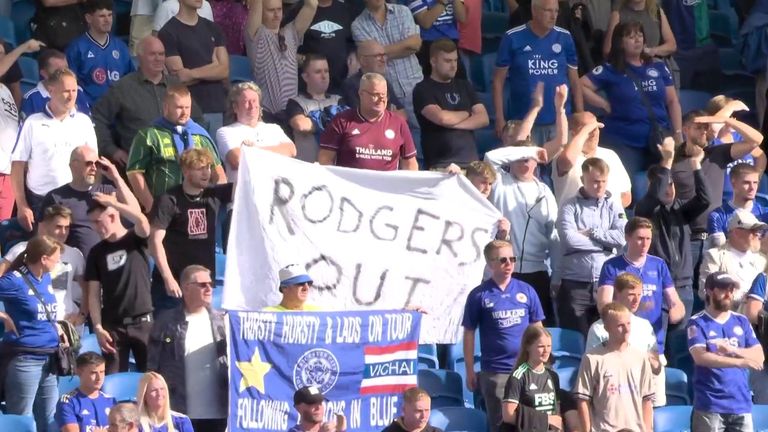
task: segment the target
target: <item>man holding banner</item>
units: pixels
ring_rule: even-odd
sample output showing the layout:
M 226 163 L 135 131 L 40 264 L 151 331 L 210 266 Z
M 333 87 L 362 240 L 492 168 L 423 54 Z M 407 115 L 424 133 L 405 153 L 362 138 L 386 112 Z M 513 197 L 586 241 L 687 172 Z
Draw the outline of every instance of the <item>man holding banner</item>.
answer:
M 293 427 L 288 430 L 288 432 L 303 432 L 307 431 L 320 432 L 346 432 L 346 427 L 344 415 L 338 414 L 335 421 L 324 422 L 325 406 L 326 399 L 321 391 L 316 386 L 304 386 L 296 391 L 293 396 L 294 402 L 294 406 L 299 414 L 299 422 Z
M 294 263 L 283 268 L 279 271 L 280 281 L 279 290 L 282 295 L 282 300 L 277 306 L 269 306 L 263 309 L 265 311 L 279 312 L 280 311 L 316 311 L 320 310 L 318 307 L 307 303 L 307 299 L 311 288 L 313 284 L 312 278 L 305 272 L 301 270 L 299 266 Z

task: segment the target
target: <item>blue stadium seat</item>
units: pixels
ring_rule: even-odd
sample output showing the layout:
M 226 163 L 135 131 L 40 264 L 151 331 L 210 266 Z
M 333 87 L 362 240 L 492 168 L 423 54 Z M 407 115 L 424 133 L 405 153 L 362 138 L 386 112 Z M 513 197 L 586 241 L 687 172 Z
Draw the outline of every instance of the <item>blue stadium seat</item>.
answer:
M 454 371 L 460 374 L 463 382 L 466 382 L 466 372 L 463 351 L 463 339 L 460 339 L 456 344 L 448 345 L 448 350 L 445 369 Z M 474 369 L 476 373 L 480 370 L 480 352 L 479 333 L 475 331 L 474 356 Z M 464 386 L 463 390 L 465 407 L 473 407 L 474 405 L 475 396 Z
M 733 39 L 736 34 L 730 15 L 725 12 L 714 10 L 710 10 L 709 13 L 710 31 L 711 37 L 716 44 L 720 47 L 733 47 Z
M 667 405 L 691 405 L 690 389 L 688 383 L 688 377 L 684 371 L 676 368 L 668 367 L 665 368 L 666 388 Z
M 694 90 L 681 89 L 679 92 L 679 99 L 683 115 L 693 110 L 704 109 L 709 100 L 712 98 L 712 95 L 706 92 Z
M 681 406 L 665 406 L 654 409 L 654 432 L 691 432 L 691 424 L 692 406 Z
M 234 83 L 254 81 L 250 60 L 246 56 L 232 55 L 230 58 L 230 81 Z
M 430 425 L 441 429 L 445 432 L 487 432 L 488 428 L 485 413 L 477 409 L 460 407 L 447 407 L 443 408 L 436 408 L 432 409 L 430 417 Z
M 752 412 L 754 432 L 768 432 L 768 405 L 753 405 Z
M 680 329 L 668 333 L 665 354 L 668 361 L 668 368 L 674 368 L 682 370 L 687 376 L 692 376 L 693 370 L 693 361 L 689 352 L 687 344 L 687 335 L 685 329 Z
M 26 56 L 21 56 L 18 60 L 19 66 L 22 72 L 22 79 L 32 82 L 36 83 L 40 80 L 38 64 L 36 60 L 30 57 Z
M 418 348 L 418 360 L 419 368 L 432 369 L 439 369 L 439 361 L 437 355 L 437 348 L 435 344 L 420 344 Z
M 11 18 L 14 24 L 15 32 L 16 41 L 25 41 L 31 38 L 31 32 L 30 23 L 35 13 L 35 2 L 32 0 L 22 0 L 20 1 L 14 1 L 12 5 Z
M 114 397 L 118 402 L 125 401 L 136 401 L 136 397 L 138 389 L 139 382 L 143 374 L 138 372 L 122 372 L 105 376 L 104 384 L 102 388 L 103 392 Z
M 556 368 L 555 371 L 558 374 L 560 382 L 560 388 L 570 392 L 574 387 L 576 383 L 578 375 L 579 368 L 577 364 L 576 368 L 572 366 Z
M 13 45 L 14 47 L 17 46 L 17 41 L 15 27 L 14 23 L 10 17 L 0 16 L 0 36 L 4 41 L 9 43 Z
M 0 415 L 0 431 L 27 432 L 34 432 L 36 431 L 34 419 L 30 416 L 10 415 Z
M 585 339 L 582 334 L 574 330 L 551 327 L 547 329 L 552 336 L 552 354 L 556 357 L 573 357 L 577 359 L 581 358 L 585 351 Z
M 226 254 L 217 252 L 216 255 L 216 269 L 215 280 L 216 282 L 220 281 L 223 282 L 225 273 L 226 263 Z
M 80 354 L 91 351 L 99 354 L 103 353 L 99 345 L 96 335 L 92 333 L 84 336 L 81 339 L 81 347 L 78 354 Z
M 76 389 L 80 385 L 80 380 L 78 376 L 74 375 L 75 376 L 62 376 L 58 378 L 58 386 L 59 394 L 62 395 Z
M 721 48 L 719 51 L 719 62 L 721 71 L 726 72 L 746 72 L 742 61 L 741 54 L 732 48 Z
M 464 407 L 463 391 L 464 385 L 463 379 L 459 373 L 452 371 L 437 369 L 420 369 L 418 372 L 418 386 L 424 390 L 430 395 L 433 408 L 444 407 Z

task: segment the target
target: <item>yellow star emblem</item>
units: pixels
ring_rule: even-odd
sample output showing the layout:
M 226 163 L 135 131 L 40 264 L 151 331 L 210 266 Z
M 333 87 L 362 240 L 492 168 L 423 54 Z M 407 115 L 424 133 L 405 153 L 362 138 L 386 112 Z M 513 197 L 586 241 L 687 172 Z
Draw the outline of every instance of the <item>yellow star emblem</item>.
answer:
M 272 365 L 261 360 L 258 349 L 256 349 L 250 362 L 237 362 L 236 365 L 242 375 L 239 386 L 239 392 L 242 392 L 249 387 L 254 387 L 262 393 L 265 394 L 264 377 L 272 367 Z

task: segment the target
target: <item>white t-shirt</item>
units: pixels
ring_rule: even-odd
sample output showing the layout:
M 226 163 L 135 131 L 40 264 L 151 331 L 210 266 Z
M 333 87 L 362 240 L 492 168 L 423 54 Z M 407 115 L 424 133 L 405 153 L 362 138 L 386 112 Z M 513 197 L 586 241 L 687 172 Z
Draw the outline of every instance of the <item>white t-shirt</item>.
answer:
M 85 263 L 84 257 L 78 249 L 65 245 L 61 257 L 60 261 L 51 273 L 51 283 L 57 302 L 57 312 L 56 320 L 62 320 L 67 315 L 79 311 L 79 304 L 82 304 L 83 298 L 82 290 L 77 280 L 84 275 Z M 28 242 L 24 241 L 13 246 L 6 254 L 3 259 L 10 263 L 14 261 L 26 248 Z
M 219 153 L 224 160 L 225 166 L 227 170 L 227 178 L 237 182 L 237 170 L 230 165 L 226 158 L 228 151 L 241 147 L 244 141 L 252 141 L 256 147 L 270 147 L 277 146 L 283 143 L 292 142 L 285 133 L 281 127 L 275 124 L 260 122 L 254 127 L 237 122 L 232 124 L 218 129 L 216 136 L 216 141 Z
M 173 17 L 178 14 L 179 8 L 179 0 L 166 0 L 159 4 L 154 15 L 153 30 L 157 32 Z M 207 0 L 203 0 L 202 6 L 198 11 L 198 15 L 211 21 L 214 21 L 212 9 L 209 2 Z
M 621 160 L 614 151 L 606 148 L 597 147 L 593 156 L 601 159 L 606 162 L 610 169 L 608 174 L 607 189 L 611 194 L 612 198 L 621 205 L 621 193 L 631 191 L 631 180 Z M 557 162 L 553 163 L 552 168 L 552 177 L 554 188 L 554 192 L 557 202 L 561 203 L 577 194 L 582 185 L 581 178 L 582 172 L 581 168 L 583 163 L 587 158 L 581 153 L 573 166 L 566 174 L 561 177 L 557 176 Z
M 185 341 L 185 376 L 187 400 L 187 409 L 186 414 L 192 419 L 203 419 L 226 418 L 226 412 L 221 410 L 219 401 L 227 396 L 222 394 L 218 383 L 217 360 L 217 354 L 213 336 L 212 325 L 208 311 L 204 309 L 200 312 L 194 313 L 185 313 L 188 324 Z
M 12 95 L 9 90 L 5 85 L 0 84 L 0 103 L 2 103 L 0 114 L 0 174 L 10 174 L 11 166 L 11 156 L 19 129 L 19 125 L 18 110 Z

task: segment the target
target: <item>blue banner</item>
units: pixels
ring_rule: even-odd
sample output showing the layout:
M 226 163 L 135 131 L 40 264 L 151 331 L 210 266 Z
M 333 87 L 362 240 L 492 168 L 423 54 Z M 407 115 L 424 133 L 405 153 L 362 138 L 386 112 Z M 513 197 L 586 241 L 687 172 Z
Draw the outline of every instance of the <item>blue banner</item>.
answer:
M 326 398 L 325 421 L 333 421 L 335 414 L 343 414 L 347 420 L 347 430 L 351 432 L 379 431 L 390 423 L 400 412 L 402 391 L 417 385 L 417 361 L 421 314 L 416 312 L 400 311 L 310 312 L 247 312 L 229 311 L 230 327 L 230 361 L 229 428 L 230 432 L 251 431 L 286 431 L 298 422 L 298 414 L 293 405 L 293 394 L 299 388 L 309 385 L 319 388 Z

